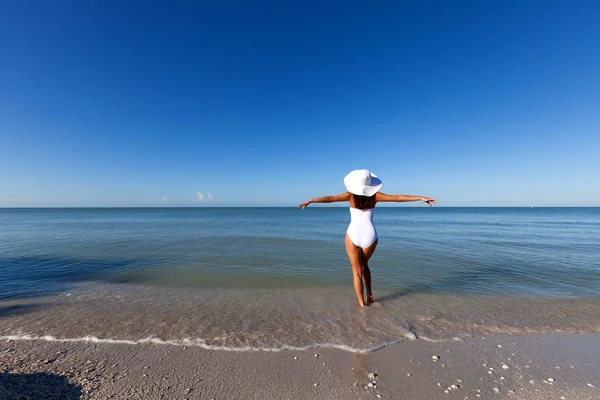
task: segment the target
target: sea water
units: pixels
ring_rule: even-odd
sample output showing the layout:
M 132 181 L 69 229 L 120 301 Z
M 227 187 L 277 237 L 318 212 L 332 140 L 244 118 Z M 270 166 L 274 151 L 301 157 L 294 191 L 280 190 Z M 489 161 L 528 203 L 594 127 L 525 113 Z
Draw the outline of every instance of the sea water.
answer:
M 374 218 L 380 241 L 370 264 L 376 303 L 360 310 L 354 294 L 351 269 L 344 248 L 344 234 L 350 219 L 348 207 L 270 208 L 203 208 L 0 209 L 0 336 L 18 338 L 45 337 L 50 340 L 154 341 L 232 350 L 273 350 L 327 346 L 366 352 L 408 337 L 429 340 L 452 340 L 494 332 L 600 332 L 600 208 L 481 208 L 377 207 Z

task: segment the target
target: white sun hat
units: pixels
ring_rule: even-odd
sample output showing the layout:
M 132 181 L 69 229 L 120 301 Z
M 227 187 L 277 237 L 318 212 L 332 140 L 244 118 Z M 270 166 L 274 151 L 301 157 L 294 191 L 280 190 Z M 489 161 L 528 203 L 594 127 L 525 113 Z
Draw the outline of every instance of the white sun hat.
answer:
M 369 197 L 378 192 L 382 185 L 382 181 L 377 176 L 366 169 L 356 170 L 350 172 L 344 179 L 344 184 L 349 192 L 358 195 L 367 196 Z

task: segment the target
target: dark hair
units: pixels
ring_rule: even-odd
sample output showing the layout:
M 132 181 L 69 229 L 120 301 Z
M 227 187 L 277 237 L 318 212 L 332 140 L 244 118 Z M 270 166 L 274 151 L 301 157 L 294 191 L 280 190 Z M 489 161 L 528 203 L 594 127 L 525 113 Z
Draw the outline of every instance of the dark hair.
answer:
M 373 208 L 374 205 L 375 195 L 369 196 L 357 195 L 353 194 L 354 204 L 355 202 L 355 207 L 359 209 L 364 209 Z

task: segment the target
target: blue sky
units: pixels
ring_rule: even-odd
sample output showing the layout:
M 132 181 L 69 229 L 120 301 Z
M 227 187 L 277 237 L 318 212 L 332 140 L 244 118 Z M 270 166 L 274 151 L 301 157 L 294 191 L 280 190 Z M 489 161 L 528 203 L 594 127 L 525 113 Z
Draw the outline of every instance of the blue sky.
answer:
M 600 205 L 600 23 L 600 1 L 394 1 L 225 2 L 0 1 L 0 206 L 218 206 L 295 205 L 307 198 L 344 192 L 342 179 L 351 169 L 368 168 L 384 180 L 383 192 L 435 196 L 445 206 Z

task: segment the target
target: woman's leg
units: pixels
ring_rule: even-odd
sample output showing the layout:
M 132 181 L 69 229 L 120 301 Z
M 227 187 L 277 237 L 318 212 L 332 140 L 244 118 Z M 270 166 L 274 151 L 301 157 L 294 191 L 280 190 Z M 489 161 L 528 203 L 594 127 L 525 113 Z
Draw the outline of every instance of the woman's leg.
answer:
M 356 294 L 360 308 L 365 306 L 363 290 L 363 262 L 362 249 L 354 244 L 350 239 L 347 234 L 345 240 L 346 250 L 352 267 L 353 277 L 353 281 Z
M 361 254 L 363 262 L 362 261 L 363 269 L 363 276 L 366 288 L 366 304 L 368 305 L 374 302 L 374 299 L 372 294 L 371 281 L 371 274 L 370 269 L 368 265 L 369 260 L 373 254 L 375 250 L 378 243 L 378 239 L 376 239 L 374 243 L 370 245 L 367 249 L 361 249 Z

